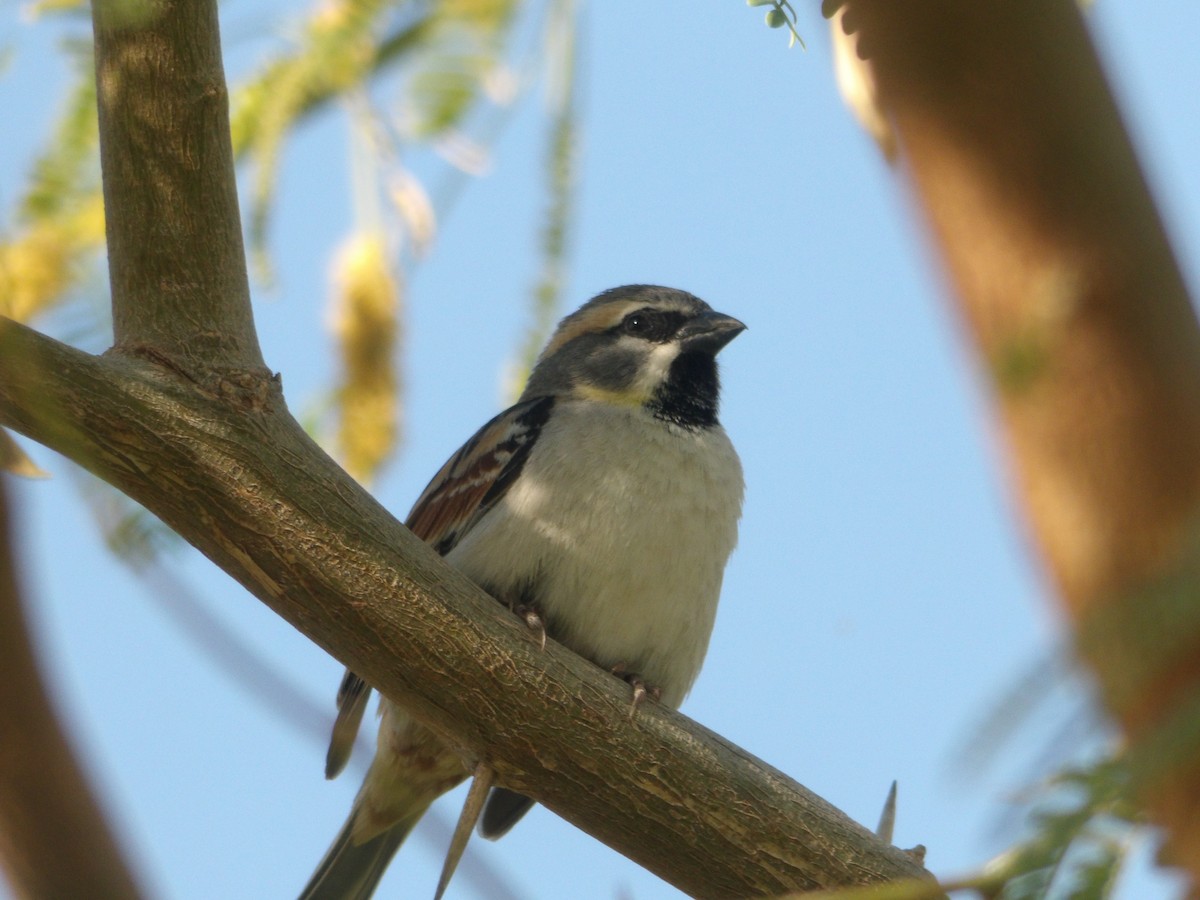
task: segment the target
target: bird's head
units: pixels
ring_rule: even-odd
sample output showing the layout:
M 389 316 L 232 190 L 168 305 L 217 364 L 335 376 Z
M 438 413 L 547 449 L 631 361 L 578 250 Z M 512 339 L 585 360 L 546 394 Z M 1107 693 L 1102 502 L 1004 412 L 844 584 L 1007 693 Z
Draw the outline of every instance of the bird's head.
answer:
M 719 386 L 715 355 L 746 327 L 735 318 L 712 310 L 705 302 L 687 292 L 658 286 L 633 285 L 606 290 L 563 319 L 541 354 L 530 377 L 523 399 L 549 395 L 648 409 L 662 420 L 687 427 L 703 427 L 716 423 Z

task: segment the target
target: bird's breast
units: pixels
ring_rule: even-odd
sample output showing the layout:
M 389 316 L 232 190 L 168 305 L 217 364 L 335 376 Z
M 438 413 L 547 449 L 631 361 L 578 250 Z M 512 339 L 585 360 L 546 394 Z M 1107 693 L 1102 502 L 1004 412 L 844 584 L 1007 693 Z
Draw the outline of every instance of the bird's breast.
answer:
M 726 562 L 735 544 L 743 490 L 741 464 L 721 427 L 691 430 L 668 426 L 645 411 L 585 402 L 561 403 L 539 437 L 519 477 L 506 494 L 446 558 L 474 580 L 505 599 L 532 599 L 546 618 L 552 636 L 607 669 L 620 664 L 661 689 L 664 702 L 677 707 L 697 675 L 709 641 Z

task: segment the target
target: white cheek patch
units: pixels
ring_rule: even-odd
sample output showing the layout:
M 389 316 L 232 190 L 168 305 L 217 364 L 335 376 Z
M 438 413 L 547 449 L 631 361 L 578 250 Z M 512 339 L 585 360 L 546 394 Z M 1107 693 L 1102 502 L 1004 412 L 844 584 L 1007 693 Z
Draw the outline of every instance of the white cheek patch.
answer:
M 633 386 L 635 391 L 648 399 L 662 385 L 666 382 L 672 364 L 678 356 L 680 348 L 676 341 L 654 345 L 642 365 Z M 637 340 L 630 337 L 628 340 Z

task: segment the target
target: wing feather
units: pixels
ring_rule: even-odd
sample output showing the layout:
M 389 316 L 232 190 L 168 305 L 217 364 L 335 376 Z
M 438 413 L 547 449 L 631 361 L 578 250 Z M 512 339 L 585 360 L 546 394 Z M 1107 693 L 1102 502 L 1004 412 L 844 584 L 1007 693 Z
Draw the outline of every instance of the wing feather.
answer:
M 413 532 L 443 555 L 451 550 L 459 541 L 505 493 L 519 474 L 547 419 L 554 402 L 554 397 L 541 397 L 515 405 L 486 423 L 439 471 L 415 503 L 406 523 Z
M 336 777 L 344 768 L 351 754 L 358 730 L 372 690 L 353 670 L 346 669 L 338 692 L 336 704 L 338 712 L 334 724 L 327 753 L 325 775 L 328 780 Z
M 405 524 L 419 537 L 444 555 L 500 500 L 519 474 L 549 415 L 554 402 L 554 397 L 541 397 L 515 405 L 489 421 L 456 452 L 434 477 L 414 505 Z M 338 693 L 337 704 L 338 709 L 326 762 L 326 778 L 332 778 L 341 771 L 349 757 L 372 689 L 355 673 L 347 669 Z

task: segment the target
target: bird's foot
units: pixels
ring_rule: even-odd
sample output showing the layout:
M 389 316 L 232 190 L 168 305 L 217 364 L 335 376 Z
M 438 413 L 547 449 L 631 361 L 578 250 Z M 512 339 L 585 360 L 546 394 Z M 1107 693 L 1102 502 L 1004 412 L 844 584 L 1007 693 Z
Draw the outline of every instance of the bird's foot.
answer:
M 612 667 L 611 672 L 629 684 L 632 690 L 632 699 L 628 718 L 633 719 L 640 705 L 648 697 L 656 701 L 661 700 L 661 689 L 657 686 L 649 684 L 639 674 L 627 671 L 626 664 L 622 662 Z
M 539 645 L 539 649 L 544 650 L 547 638 L 547 634 L 544 620 L 540 612 L 532 605 L 516 602 L 509 602 L 508 605 L 511 611 L 523 621 Z

